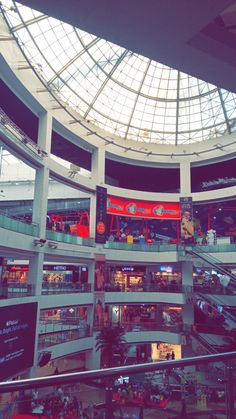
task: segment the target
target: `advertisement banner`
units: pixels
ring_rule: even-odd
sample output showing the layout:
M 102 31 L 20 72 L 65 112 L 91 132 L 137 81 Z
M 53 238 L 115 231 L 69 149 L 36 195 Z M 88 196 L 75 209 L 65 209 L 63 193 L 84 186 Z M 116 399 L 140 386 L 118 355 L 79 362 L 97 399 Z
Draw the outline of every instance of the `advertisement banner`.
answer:
M 193 208 L 192 197 L 181 197 L 180 200 L 181 223 L 181 239 L 182 243 L 192 243 L 193 241 L 194 235 L 193 214 Z
M 131 200 L 129 199 L 117 197 L 108 194 L 107 201 L 107 213 L 114 215 L 120 215 L 132 217 L 137 217 L 155 219 L 167 219 L 180 220 L 180 203 L 175 203 L 143 201 L 134 199 Z
M 95 241 L 96 243 L 100 243 L 102 244 L 106 242 L 106 223 L 107 201 L 107 189 L 103 187 L 99 186 L 96 186 L 96 228 Z
M 105 287 L 105 282 L 106 262 L 106 258 L 105 254 L 98 254 L 98 252 L 95 256 L 94 282 L 94 326 L 95 330 L 99 330 L 103 327 L 104 323 L 105 305 L 105 295 L 104 291 Z
M 1 350 L 0 355 L 0 362 L 1 366 L 0 373 L 0 380 L 4 380 L 24 370 L 33 366 L 34 356 L 36 322 L 37 310 L 37 303 L 25 303 L 16 305 L 3 307 L 0 308 L 0 346 Z

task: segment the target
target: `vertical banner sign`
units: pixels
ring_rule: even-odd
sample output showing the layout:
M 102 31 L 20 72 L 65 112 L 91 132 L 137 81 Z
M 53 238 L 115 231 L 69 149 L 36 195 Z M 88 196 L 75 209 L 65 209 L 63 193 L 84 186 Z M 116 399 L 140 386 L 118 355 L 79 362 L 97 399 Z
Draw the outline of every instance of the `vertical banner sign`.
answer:
M 107 202 L 107 189 L 103 187 L 99 186 L 96 186 L 96 227 L 95 242 L 98 243 L 105 243 L 106 241 L 106 224 Z
M 192 243 L 194 238 L 194 234 L 193 215 L 193 209 L 192 198 L 190 197 L 183 197 L 181 198 L 180 199 L 180 203 L 181 223 L 181 242 L 184 243 Z
M 94 328 L 95 330 L 99 330 L 104 326 L 105 304 L 105 295 L 104 291 L 105 287 L 105 282 L 106 262 L 106 258 L 104 254 L 95 254 L 95 268 L 94 275 L 95 273 L 94 282 L 94 288 L 95 292 L 94 293 Z

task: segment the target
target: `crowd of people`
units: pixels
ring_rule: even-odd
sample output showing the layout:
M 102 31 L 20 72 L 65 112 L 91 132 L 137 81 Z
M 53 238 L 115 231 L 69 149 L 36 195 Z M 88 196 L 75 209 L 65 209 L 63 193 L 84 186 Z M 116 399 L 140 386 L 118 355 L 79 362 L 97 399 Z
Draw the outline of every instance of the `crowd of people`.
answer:
M 84 407 L 82 402 L 78 400 L 76 396 L 67 392 L 60 386 L 58 386 L 53 394 L 39 399 L 39 394 L 37 390 L 33 390 L 32 394 L 31 405 L 31 414 L 36 415 L 42 419 L 50 418 L 53 419 L 98 419 L 103 417 L 94 404 L 88 404 Z
M 116 402 L 124 404 L 131 404 L 143 406 L 148 407 L 157 407 L 165 409 L 166 408 L 171 396 L 171 391 L 169 385 L 160 385 L 150 386 L 143 383 L 124 383 L 116 387 L 113 394 L 113 398 Z

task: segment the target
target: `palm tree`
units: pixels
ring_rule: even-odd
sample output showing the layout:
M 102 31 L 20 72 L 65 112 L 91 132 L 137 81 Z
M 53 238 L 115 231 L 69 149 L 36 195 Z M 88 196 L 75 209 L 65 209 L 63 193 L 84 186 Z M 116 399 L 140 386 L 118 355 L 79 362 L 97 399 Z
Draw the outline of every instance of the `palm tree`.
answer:
M 124 353 L 124 346 L 126 342 L 124 335 L 125 334 L 124 330 L 121 326 L 117 326 L 113 327 L 105 326 L 101 330 L 96 337 L 96 346 L 95 344 L 96 351 L 101 350 L 105 356 L 107 363 L 107 367 L 112 367 L 113 363 L 113 356 L 114 352 L 120 351 L 121 355 Z

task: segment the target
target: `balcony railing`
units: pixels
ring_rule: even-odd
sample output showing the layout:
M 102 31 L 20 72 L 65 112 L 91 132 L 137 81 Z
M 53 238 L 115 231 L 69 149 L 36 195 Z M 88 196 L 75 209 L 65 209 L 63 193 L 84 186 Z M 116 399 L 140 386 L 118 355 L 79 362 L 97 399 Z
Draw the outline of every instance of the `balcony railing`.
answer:
M 182 252 L 186 249 L 193 249 L 197 248 L 197 250 L 206 253 L 211 253 L 217 252 L 215 253 L 228 252 L 236 252 L 236 243 L 230 244 L 209 245 L 189 244 L 183 244 L 161 243 L 135 243 L 131 244 L 126 242 L 116 242 L 108 241 L 104 244 L 104 248 L 108 249 L 123 250 L 132 251 L 155 252 L 162 252 L 177 251 Z
M 168 324 L 152 322 L 148 321 L 150 322 L 146 322 L 140 323 L 141 322 L 135 323 L 136 322 L 122 323 L 120 324 L 124 329 L 125 332 L 132 332 L 151 331 L 163 331 L 168 332 L 179 333 L 183 331 L 183 325 L 179 323 L 173 324 Z M 117 325 L 118 324 L 113 324 L 113 326 Z
M 33 285 L 29 283 L 23 284 L 25 283 L 7 283 L 9 284 L 4 284 L 0 286 L 0 299 L 17 298 L 26 297 L 34 295 L 34 285 Z
M 236 371 L 236 352 L 231 352 L 183 359 L 179 360 L 172 360 L 111 368 L 45 377 L 13 381 L 0 383 L 1 403 L 1 413 L 8 417 L 16 416 L 20 418 L 35 416 L 68 417 L 75 419 L 82 416 L 110 419 L 118 418 L 145 417 L 153 418 L 162 417 L 220 417 L 230 419 L 235 418 L 236 412 L 235 404 L 236 400 L 234 383 Z
M 105 287 L 105 292 L 158 292 L 183 293 L 184 291 L 184 286 L 181 285 L 183 284 L 153 284 L 149 283 L 151 284 L 146 283 L 148 284 L 143 284 L 131 286 L 125 288 L 125 286 L 114 285 L 106 284 Z
M 95 243 L 93 238 L 85 238 L 76 236 L 69 234 L 67 234 L 62 232 L 47 230 L 46 232 L 46 236 L 47 240 L 49 240 L 66 243 L 71 244 L 86 246 L 93 247 L 95 246 Z
M 30 152 L 36 155 L 41 158 L 47 157 L 48 153 L 40 147 L 24 132 L 11 120 L 3 110 L 4 109 L 0 108 L 0 125 L 2 129 L 3 129 L 7 132 L 8 136 L 9 134 L 14 137 L 14 139 Z
M 142 243 L 135 243 L 131 244 L 124 242 L 116 242 L 108 241 L 104 244 L 104 248 L 109 249 L 122 250 L 129 251 L 133 251 L 154 252 L 162 252 L 173 251 L 177 251 L 179 246 L 176 244 L 160 244 L 154 243 L 150 244 L 146 243 L 140 244 Z M 183 245 L 183 249 L 181 245 L 182 250 L 184 250 L 184 246 Z
M 81 293 L 86 293 L 91 292 L 91 284 L 78 284 L 74 285 L 73 283 L 62 282 L 56 283 L 54 283 L 47 282 L 42 284 L 42 293 L 43 295 L 54 294 L 60 294 Z
M 76 330 L 75 327 L 77 326 L 73 326 L 74 328 L 68 326 L 63 330 L 51 333 L 47 333 L 41 334 L 39 335 L 38 344 L 38 348 L 39 350 L 47 348 L 56 345 L 76 340 L 90 336 L 90 326 L 88 325 L 84 326 L 86 327 L 81 327 L 78 325 Z
M 11 218 L 6 215 L 2 213 L 0 213 L 0 227 L 16 232 L 21 233 L 28 235 L 37 237 L 38 235 L 39 227 L 38 229 L 38 224 L 25 222 L 16 218 Z

